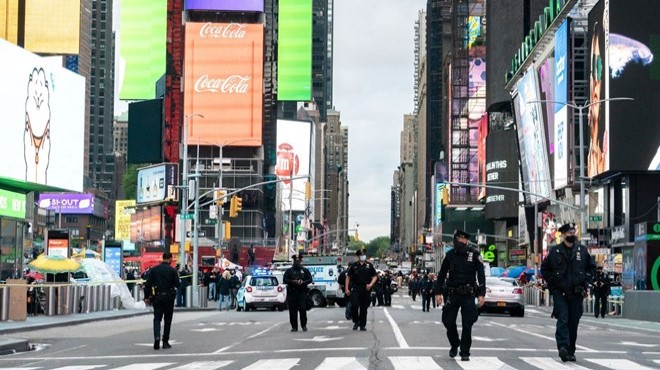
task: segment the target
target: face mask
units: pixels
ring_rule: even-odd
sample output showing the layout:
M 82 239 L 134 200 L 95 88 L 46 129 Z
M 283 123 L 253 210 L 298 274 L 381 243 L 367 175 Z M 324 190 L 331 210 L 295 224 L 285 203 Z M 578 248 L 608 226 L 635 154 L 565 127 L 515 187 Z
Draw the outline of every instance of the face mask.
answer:
M 577 241 L 577 237 L 574 235 L 569 235 L 571 236 L 566 236 L 565 238 L 566 242 L 571 243 L 575 243 Z
M 360 257 L 360 261 L 364 262 L 365 260 L 366 262 L 366 257 L 365 255 L 361 255 Z
M 302 266 L 301 265 L 301 261 L 294 261 L 293 264 L 293 266 L 298 267 Z
M 465 243 L 461 242 L 457 240 L 454 240 L 454 248 L 461 250 L 462 250 L 468 245 Z

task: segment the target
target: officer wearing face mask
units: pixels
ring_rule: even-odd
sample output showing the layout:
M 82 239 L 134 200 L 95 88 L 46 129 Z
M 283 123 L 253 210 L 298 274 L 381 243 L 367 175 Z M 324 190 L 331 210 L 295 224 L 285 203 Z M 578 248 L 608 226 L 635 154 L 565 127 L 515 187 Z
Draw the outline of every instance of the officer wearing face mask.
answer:
M 373 265 L 367 261 L 366 251 L 357 250 L 356 254 L 359 260 L 349 267 L 346 277 L 346 283 L 345 292 L 346 296 L 350 297 L 352 311 L 351 315 L 354 323 L 353 330 L 357 330 L 366 331 L 367 315 L 367 310 L 369 306 L 371 291 L 377 281 L 377 273 Z
M 313 278 L 308 269 L 302 266 L 302 256 L 292 255 L 293 262 L 292 267 L 287 269 L 283 277 L 283 281 L 287 286 L 287 301 L 289 312 L 290 323 L 292 328 L 291 332 L 298 332 L 298 313 L 300 316 L 300 323 L 303 331 L 307 331 L 307 286 L 312 283 Z
M 458 354 L 459 346 L 461 361 L 469 361 L 471 342 L 471 328 L 478 318 L 478 312 L 474 297 L 477 297 L 479 307 L 483 306 L 486 289 L 485 272 L 482 258 L 479 249 L 473 244 L 469 244 L 469 234 L 461 230 L 456 230 L 453 239 L 453 249 L 448 252 L 442 262 L 441 268 L 433 290 L 438 305 L 442 304 L 443 296 L 447 295 L 447 300 L 443 308 L 442 319 L 444 325 L 447 330 L 447 336 L 450 343 L 449 356 L 453 358 Z M 459 338 L 456 322 L 460 308 L 462 319 L 462 334 Z
M 581 245 L 577 240 L 575 224 L 569 222 L 558 229 L 562 236 L 563 241 L 549 250 L 541 265 L 541 273 L 546 282 L 553 297 L 554 307 L 553 315 L 557 320 L 555 336 L 560 359 L 564 362 L 569 361 L 576 361 L 575 353 L 578 324 L 583 312 L 583 300 L 588 294 L 588 287 L 594 273 L 595 265 L 585 246 Z

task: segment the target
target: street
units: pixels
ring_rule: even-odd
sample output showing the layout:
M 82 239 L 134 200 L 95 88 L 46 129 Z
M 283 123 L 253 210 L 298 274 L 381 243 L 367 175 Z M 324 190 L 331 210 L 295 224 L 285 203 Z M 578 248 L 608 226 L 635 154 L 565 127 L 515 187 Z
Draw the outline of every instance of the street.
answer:
M 578 339 L 577 363 L 560 363 L 554 341 L 554 321 L 546 310 L 528 307 L 524 319 L 495 314 L 482 314 L 473 329 L 473 342 L 471 362 L 462 362 L 448 357 L 448 345 L 441 319 L 441 309 L 431 309 L 430 313 L 421 312 L 421 299 L 414 302 L 407 294 L 399 292 L 393 298 L 392 307 L 370 308 L 367 332 L 351 331 L 352 325 L 344 319 L 344 308 L 330 307 L 309 311 L 308 332 L 291 333 L 287 312 L 267 311 L 248 312 L 222 311 L 175 312 L 172 332 L 171 349 L 155 351 L 152 347 L 151 315 L 12 334 L 16 338 L 28 338 L 38 350 L 0 357 L 0 369 L 43 369 L 76 370 L 107 369 L 309 369 L 626 369 L 660 369 L 660 330 L 655 323 L 634 322 L 621 325 L 618 318 L 595 319 L 590 316 L 583 316 Z

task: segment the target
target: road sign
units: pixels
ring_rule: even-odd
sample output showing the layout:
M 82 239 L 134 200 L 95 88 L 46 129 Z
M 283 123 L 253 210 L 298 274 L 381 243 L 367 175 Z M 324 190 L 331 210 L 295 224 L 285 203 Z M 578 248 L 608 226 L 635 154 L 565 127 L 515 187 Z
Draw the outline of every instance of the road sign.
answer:
M 179 214 L 179 219 L 186 220 L 192 220 L 193 218 L 193 214 Z
M 217 219 L 218 207 L 215 205 L 211 205 L 209 208 L 209 218 L 212 219 Z
M 206 219 L 205 218 L 204 223 L 208 225 L 213 225 L 218 224 L 218 222 L 217 218 L 215 219 Z
M 186 237 L 191 238 L 194 236 L 193 233 L 194 232 L 189 231 L 186 233 Z M 198 237 L 205 237 L 205 232 L 201 231 L 199 232 L 198 233 Z
M 601 222 L 602 220 L 602 215 L 590 215 L 589 217 L 589 221 L 592 222 Z

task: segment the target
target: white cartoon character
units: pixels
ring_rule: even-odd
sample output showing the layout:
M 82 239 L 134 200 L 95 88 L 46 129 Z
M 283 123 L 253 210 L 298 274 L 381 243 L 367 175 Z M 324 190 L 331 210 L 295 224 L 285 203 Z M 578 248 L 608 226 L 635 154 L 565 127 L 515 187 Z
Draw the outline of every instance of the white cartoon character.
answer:
M 30 74 L 27 86 L 27 96 L 25 106 L 24 156 L 26 167 L 25 180 L 31 182 L 47 184 L 47 172 L 49 163 L 50 149 L 51 145 L 50 140 L 50 120 L 51 116 L 50 107 L 50 103 L 49 86 L 45 71 L 41 68 L 34 68 Z

